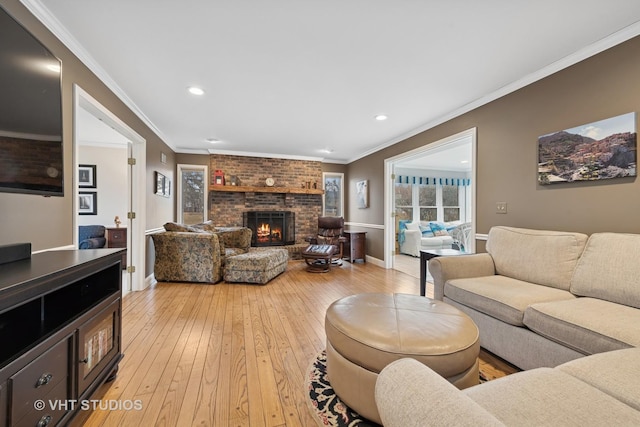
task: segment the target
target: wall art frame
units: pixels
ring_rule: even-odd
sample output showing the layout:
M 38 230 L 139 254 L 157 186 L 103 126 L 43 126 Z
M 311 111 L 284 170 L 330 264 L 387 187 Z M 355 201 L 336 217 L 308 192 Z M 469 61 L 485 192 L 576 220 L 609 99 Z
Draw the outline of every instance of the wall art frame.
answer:
M 538 183 L 543 185 L 607 180 L 617 178 L 633 177 L 637 176 L 637 146 L 636 113 L 633 112 L 540 136 L 538 140 Z
M 79 191 L 78 208 L 78 215 L 97 215 L 97 204 L 98 200 L 97 196 L 97 192 L 93 191 Z
M 78 184 L 79 188 L 97 188 L 97 165 L 82 164 L 78 166 Z
M 368 180 L 361 180 L 356 182 L 356 200 L 357 208 L 360 209 L 368 208 L 369 206 L 368 184 Z

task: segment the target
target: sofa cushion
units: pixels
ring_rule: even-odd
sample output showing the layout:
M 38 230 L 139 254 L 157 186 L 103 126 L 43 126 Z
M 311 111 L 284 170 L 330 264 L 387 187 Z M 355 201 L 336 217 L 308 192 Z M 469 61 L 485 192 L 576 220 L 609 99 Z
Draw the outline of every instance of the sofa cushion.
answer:
M 571 277 L 587 240 L 587 236 L 581 233 L 535 230 L 498 226 L 491 228 L 486 246 L 487 252 L 492 255 L 496 268 L 496 274 L 555 288 L 569 290 Z
M 576 378 L 559 370 L 548 368 L 541 368 L 533 370 L 524 371 L 485 383 L 479 386 L 468 388 L 461 391 L 506 425 L 557 426 L 614 426 L 623 426 L 640 425 L 640 413 L 622 402 Z
M 503 276 L 494 275 L 482 277 L 449 280 L 445 285 L 444 293 L 447 298 L 515 326 L 523 326 L 523 318 L 525 310 L 529 305 L 538 302 L 554 301 L 576 298 L 570 293 L 563 290 L 537 285 Z
M 530 329 L 541 335 L 587 355 L 626 348 L 640 346 L 640 328 L 632 326 L 640 324 L 640 310 L 607 301 L 584 297 L 571 300 L 533 304 L 525 310 L 524 324 Z
M 640 348 L 632 348 L 601 353 L 571 361 L 557 367 L 558 369 L 575 377 L 595 387 L 628 405 L 640 411 Z
M 594 233 L 589 239 L 583 254 L 577 264 L 571 283 L 571 292 L 577 295 L 592 297 L 630 306 L 640 309 L 640 263 L 637 258 L 640 253 L 640 235 L 616 233 Z

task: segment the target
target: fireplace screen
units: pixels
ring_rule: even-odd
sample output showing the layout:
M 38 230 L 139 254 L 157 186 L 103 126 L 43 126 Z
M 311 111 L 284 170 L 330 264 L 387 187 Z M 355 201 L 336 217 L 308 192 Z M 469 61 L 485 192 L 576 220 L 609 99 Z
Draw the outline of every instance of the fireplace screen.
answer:
M 295 243 L 295 213 L 288 211 L 252 211 L 250 212 L 244 212 L 243 217 L 244 226 L 252 229 L 252 246 L 267 246 L 290 245 Z

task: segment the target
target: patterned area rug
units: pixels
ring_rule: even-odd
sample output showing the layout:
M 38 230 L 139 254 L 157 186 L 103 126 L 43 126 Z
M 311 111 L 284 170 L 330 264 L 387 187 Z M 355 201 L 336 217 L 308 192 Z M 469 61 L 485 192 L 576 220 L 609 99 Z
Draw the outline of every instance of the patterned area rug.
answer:
M 308 370 L 307 377 L 310 407 L 312 411 L 316 416 L 316 420 L 320 426 L 343 427 L 373 427 L 379 425 L 362 417 L 357 413 L 344 404 L 336 394 L 330 384 L 326 371 L 326 351 L 321 351 Z
M 378 424 L 364 418 L 344 404 L 336 394 L 330 384 L 326 369 L 326 352 L 322 351 L 318 355 L 309 368 L 307 374 L 308 390 L 310 407 L 315 416 L 319 426 L 342 427 L 378 427 Z M 480 383 L 490 380 L 480 371 Z

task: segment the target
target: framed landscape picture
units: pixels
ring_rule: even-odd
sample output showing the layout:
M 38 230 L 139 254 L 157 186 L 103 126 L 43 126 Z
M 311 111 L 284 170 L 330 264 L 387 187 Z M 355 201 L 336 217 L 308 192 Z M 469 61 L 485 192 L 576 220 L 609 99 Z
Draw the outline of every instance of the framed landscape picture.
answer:
M 637 176 L 637 146 L 636 113 L 633 112 L 538 137 L 538 182 L 543 185 L 562 183 L 593 181 Z

